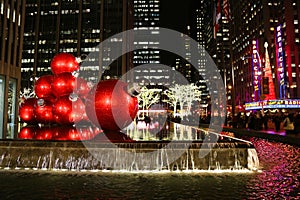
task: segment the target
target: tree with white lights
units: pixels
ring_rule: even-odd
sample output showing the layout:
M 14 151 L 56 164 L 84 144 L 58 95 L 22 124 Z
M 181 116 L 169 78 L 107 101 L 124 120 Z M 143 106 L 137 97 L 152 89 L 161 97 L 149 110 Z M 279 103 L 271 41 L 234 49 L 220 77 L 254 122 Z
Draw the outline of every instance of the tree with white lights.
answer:
M 176 108 L 179 103 L 180 115 L 181 119 L 184 115 L 189 115 L 191 114 L 191 110 L 192 104 L 194 101 L 199 101 L 201 98 L 201 92 L 199 89 L 199 87 L 192 83 L 193 84 L 183 85 L 175 84 L 174 87 L 170 87 L 165 93 L 168 98 L 168 99 L 164 101 L 172 106 L 173 106 L 174 116 L 176 116 L 177 112 Z M 185 104 L 187 108 L 185 112 L 184 113 L 184 108 Z
M 173 113 L 174 117 L 176 116 L 177 112 L 176 108 L 178 103 L 179 103 L 180 100 L 183 96 L 182 87 L 180 85 L 176 84 L 175 83 L 174 87 L 170 87 L 169 89 L 164 92 L 165 94 L 168 98 L 165 100 L 164 101 L 173 107 Z
M 190 115 L 191 114 L 191 110 L 192 104 L 194 101 L 200 101 L 201 99 L 201 91 L 199 90 L 199 86 L 198 86 L 193 83 L 189 85 L 186 85 L 185 87 L 186 97 L 187 111 L 187 115 Z
M 160 101 L 160 95 L 158 90 L 156 89 L 149 89 L 145 86 L 143 86 L 140 91 L 140 93 L 137 97 L 139 102 L 139 107 L 143 110 L 148 110 L 151 106 L 152 105 Z M 143 115 L 144 117 L 144 112 Z

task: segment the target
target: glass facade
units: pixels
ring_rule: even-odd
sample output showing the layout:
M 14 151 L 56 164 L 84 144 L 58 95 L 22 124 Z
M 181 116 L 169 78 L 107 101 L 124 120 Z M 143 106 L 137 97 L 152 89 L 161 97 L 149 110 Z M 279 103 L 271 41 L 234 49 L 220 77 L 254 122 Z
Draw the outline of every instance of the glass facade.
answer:
M 21 59 L 22 55 L 24 23 L 25 11 L 25 5 L 26 1 L 6 0 L 0 0 L 0 139 L 10 138 L 14 138 L 17 133 L 18 115 L 18 98 L 20 89 L 21 69 Z
M 160 32 L 159 28 L 160 24 L 160 0 L 151 0 L 147 1 L 143 0 L 133 0 L 134 25 L 134 30 L 140 30 L 139 34 L 136 35 L 134 45 L 138 50 L 134 51 L 133 63 L 136 66 L 147 64 L 152 64 L 146 67 L 149 69 L 143 70 L 135 70 L 135 81 L 144 84 L 156 84 L 159 78 L 159 85 L 163 85 L 163 84 L 168 82 L 169 78 L 169 74 L 168 71 L 160 69 L 156 69 L 155 64 L 159 64 L 161 60 L 161 54 L 159 49 L 160 37 Z M 146 34 L 143 33 L 144 29 Z M 146 73 L 149 75 L 144 75 Z
M 4 121 L 4 97 L 3 99 L 5 92 L 5 77 L 1 75 L 0 76 L 0 98 L 1 96 L 0 101 L 0 133 L 2 133 L 3 133 L 4 129 L 3 125 Z M 3 137 L 3 136 L 4 135 L 0 134 L 0 139 L 4 138 Z
M 16 87 L 17 89 L 17 80 L 15 79 L 11 79 L 9 80 L 8 91 L 8 110 L 7 129 L 6 139 L 10 139 L 14 138 L 14 134 L 16 126 L 16 106 L 17 92 Z
M 64 52 L 72 54 L 77 57 L 87 57 L 81 66 L 80 71 L 80 76 L 84 76 L 89 82 L 95 83 L 104 72 L 113 76 L 117 77 L 121 76 L 122 70 L 122 62 L 116 62 L 107 67 L 107 65 L 111 60 L 109 47 L 103 47 L 103 49 L 99 49 L 99 44 L 109 37 L 122 31 L 123 21 L 123 2 L 118 0 L 82 0 L 74 1 L 52 0 L 43 0 L 39 1 L 33 0 L 27 0 L 23 55 L 22 62 L 22 88 L 32 87 L 33 83 L 28 80 L 33 77 L 39 77 L 46 74 L 51 74 L 50 64 L 53 57 L 58 53 Z M 120 46 L 122 45 L 122 40 L 119 38 L 112 41 Z M 93 52 L 93 57 L 89 59 L 88 55 Z

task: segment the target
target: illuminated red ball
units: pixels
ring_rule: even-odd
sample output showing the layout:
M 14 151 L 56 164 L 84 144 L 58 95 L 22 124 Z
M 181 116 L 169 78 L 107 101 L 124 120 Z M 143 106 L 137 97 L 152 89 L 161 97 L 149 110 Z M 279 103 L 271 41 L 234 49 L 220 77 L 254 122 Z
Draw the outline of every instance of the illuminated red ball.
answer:
M 109 130 L 119 130 L 124 128 L 128 126 L 132 122 L 136 115 L 138 110 L 138 101 L 136 97 L 130 95 L 127 90 L 127 83 L 117 80 L 107 80 L 105 81 L 101 81 L 91 89 L 86 99 L 86 112 L 90 120 L 97 126 L 106 131 Z
M 81 99 L 80 98 L 76 98 L 78 99 L 72 101 L 69 96 L 64 96 L 60 98 L 53 104 L 53 116 L 56 123 L 63 124 L 67 124 L 76 123 L 82 120 L 85 115 L 85 106 Z
M 23 126 L 18 134 L 18 138 L 23 139 L 33 139 L 35 135 L 36 131 L 36 127 L 28 126 L 24 127 Z
M 35 94 L 36 94 L 38 98 L 52 98 L 53 96 L 52 90 L 51 87 L 53 79 L 53 76 L 51 75 L 44 75 L 46 76 L 41 76 L 35 83 L 34 88 Z
M 37 99 L 35 98 L 28 98 L 23 101 L 25 102 L 22 102 L 19 108 L 19 114 L 21 121 L 31 124 L 36 122 L 34 111 L 34 107 L 37 101 Z
M 59 97 L 71 94 L 72 92 L 73 94 L 76 84 L 76 78 L 70 73 L 64 73 L 54 76 L 54 78 L 52 84 L 52 93 L 57 97 Z
M 53 114 L 52 110 L 53 106 L 52 107 L 52 102 L 51 102 L 47 100 L 42 99 L 38 99 L 34 107 L 34 111 L 35 117 L 38 123 L 50 123 L 54 122 Z
M 48 127 L 44 127 L 38 128 L 36 130 L 36 134 L 34 138 L 34 139 L 41 140 L 52 140 L 53 138 L 54 129 L 51 127 L 46 126 Z
M 71 54 L 67 53 L 60 53 L 53 57 L 50 65 L 51 67 L 52 73 L 56 75 L 66 72 L 70 72 L 70 73 L 79 69 L 79 64 L 76 60 L 76 57 Z
M 84 98 L 86 97 L 90 90 L 90 88 L 86 80 L 80 77 L 78 77 L 77 79 L 76 77 L 75 92 L 79 97 Z
M 75 127 L 72 125 L 61 125 L 57 126 L 53 126 L 52 129 L 53 136 L 53 140 L 71 140 L 75 141 L 84 140 L 88 140 L 92 139 L 95 135 L 96 133 L 93 128 L 93 127 L 86 126 L 80 127 Z

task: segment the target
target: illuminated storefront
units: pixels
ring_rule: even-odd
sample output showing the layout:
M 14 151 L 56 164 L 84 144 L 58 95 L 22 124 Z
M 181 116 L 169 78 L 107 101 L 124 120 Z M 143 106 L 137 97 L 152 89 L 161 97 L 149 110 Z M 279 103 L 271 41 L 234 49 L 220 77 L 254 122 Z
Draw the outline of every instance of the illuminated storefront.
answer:
M 250 102 L 245 104 L 245 109 L 246 111 L 253 110 L 261 110 L 262 108 L 267 109 L 300 109 L 300 99 L 292 99 L 280 100 L 276 99 L 278 100 L 269 100 L 254 102 Z

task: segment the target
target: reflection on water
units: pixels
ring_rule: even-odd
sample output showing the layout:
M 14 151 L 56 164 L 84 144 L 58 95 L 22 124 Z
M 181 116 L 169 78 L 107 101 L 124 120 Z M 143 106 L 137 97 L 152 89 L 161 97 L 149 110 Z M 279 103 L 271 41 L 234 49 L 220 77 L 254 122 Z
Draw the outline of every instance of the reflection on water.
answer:
M 257 151 L 260 160 L 260 164 L 263 169 L 262 173 L 257 174 L 257 180 L 253 179 L 250 179 L 248 184 L 247 191 L 253 195 L 257 197 L 266 197 L 266 193 L 269 199 L 291 199 L 288 197 L 296 197 L 300 198 L 300 148 L 293 146 L 280 143 L 271 142 L 261 139 L 251 138 L 250 140 L 254 145 Z
M 164 173 L 108 173 L 102 172 L 92 173 L 60 172 L 62 171 L 52 172 L 47 171 L 43 172 L 33 171 L 28 172 L 24 171 L 10 171 L 0 170 L 0 177 L 1 199 L 299 199 L 300 195 L 299 190 L 299 182 L 300 172 L 299 168 L 300 152 L 300 148 L 284 144 L 271 142 L 260 139 L 249 138 L 249 140 L 255 145 L 260 159 L 261 168 L 261 172 L 241 173 L 178 173 L 174 172 Z

